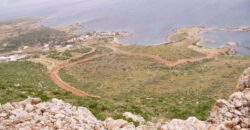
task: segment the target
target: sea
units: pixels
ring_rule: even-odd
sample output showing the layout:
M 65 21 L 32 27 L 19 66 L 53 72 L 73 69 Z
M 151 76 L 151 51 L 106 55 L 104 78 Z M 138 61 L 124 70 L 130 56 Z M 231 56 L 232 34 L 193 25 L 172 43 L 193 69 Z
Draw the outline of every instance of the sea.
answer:
M 140 44 L 145 45 L 162 43 L 166 40 L 168 35 L 178 28 L 185 27 L 199 26 L 223 28 L 234 28 L 245 26 L 250 27 L 250 0 L 0 0 L 0 21 L 22 18 L 47 18 L 39 24 L 53 27 L 78 22 L 84 26 L 83 31 L 126 31 L 131 33 L 131 36 L 121 39 L 121 42 L 128 44 Z M 250 32 L 218 32 L 209 32 L 201 36 L 212 40 L 214 44 L 206 43 L 200 43 L 207 47 L 220 47 L 229 42 L 237 42 L 237 52 L 243 55 L 250 54 Z

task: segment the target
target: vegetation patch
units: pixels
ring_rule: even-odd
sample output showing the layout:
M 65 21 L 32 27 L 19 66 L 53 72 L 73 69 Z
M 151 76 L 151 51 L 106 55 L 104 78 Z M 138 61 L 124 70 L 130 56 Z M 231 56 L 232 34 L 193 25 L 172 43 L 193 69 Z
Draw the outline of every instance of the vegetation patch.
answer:
M 4 63 L 0 64 L 0 98 L 0 103 L 19 101 L 25 99 L 29 96 L 35 97 L 39 97 L 45 100 L 49 99 L 57 95 L 68 95 L 67 93 L 62 90 L 61 90 L 55 86 L 46 73 L 46 70 L 42 65 L 36 64 L 29 62 L 23 61 L 25 62 L 19 61 L 21 62 L 16 62 Z
M 108 53 L 112 51 L 111 49 L 105 47 L 99 46 L 97 46 L 96 49 L 95 54 L 99 54 Z
M 188 37 L 188 33 L 186 32 L 182 32 L 173 34 L 169 37 L 169 41 L 173 43 L 175 42 L 179 42 L 184 40 Z
M 83 47 L 81 48 L 77 48 L 69 51 L 71 51 L 71 52 L 84 54 L 90 52 L 92 49 L 88 47 Z
M 21 46 L 38 46 L 46 44 L 50 44 L 55 45 L 60 44 L 64 44 L 68 43 L 66 42 L 68 37 L 66 33 L 50 28 L 44 27 L 41 27 L 34 29 L 24 34 L 21 34 L 15 37 L 10 38 L 3 41 L 5 43 L 7 43 L 5 47 L 4 46 L 4 51 L 9 51 L 14 50 L 20 47 Z
M 249 57 L 232 57 L 222 56 L 215 60 L 207 60 L 200 62 L 183 65 L 172 68 L 167 67 L 145 58 L 119 55 L 120 56 L 115 56 L 100 58 L 89 62 L 60 70 L 60 77 L 65 81 L 87 92 L 101 97 L 101 99 L 93 101 L 86 101 L 92 105 L 90 107 L 99 113 L 99 112 L 106 116 L 113 116 L 128 111 L 141 115 L 146 118 L 157 116 L 159 118 L 163 117 L 174 118 L 186 118 L 190 116 L 195 116 L 205 120 L 216 98 L 225 98 L 234 91 L 237 79 L 244 69 L 248 67 L 250 62 Z
M 151 46 L 135 45 L 128 45 L 120 46 L 121 49 L 135 53 L 145 53 L 150 54 L 157 55 L 167 60 L 174 61 L 181 59 L 184 59 L 198 57 L 202 57 L 205 55 L 188 47 L 191 45 L 197 42 L 197 39 L 191 39 L 183 38 L 185 39 L 178 42 L 164 44 Z
M 71 52 L 68 50 L 67 50 L 63 52 L 59 52 L 55 50 L 51 50 L 47 56 L 49 58 L 60 60 L 67 60 L 71 58 L 72 56 Z

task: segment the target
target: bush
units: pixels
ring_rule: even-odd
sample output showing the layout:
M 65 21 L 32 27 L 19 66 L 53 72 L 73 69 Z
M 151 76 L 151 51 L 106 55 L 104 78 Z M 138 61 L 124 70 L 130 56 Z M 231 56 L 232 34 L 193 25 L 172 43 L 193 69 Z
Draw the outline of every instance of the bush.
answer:
M 50 58 L 60 60 L 67 60 L 71 58 L 72 56 L 71 52 L 68 50 L 67 50 L 64 52 L 58 52 L 55 50 L 51 50 L 53 51 L 50 51 L 47 57 Z
M 60 44 L 66 44 L 67 38 L 67 34 L 63 32 L 51 28 L 45 27 L 40 27 L 36 29 L 34 29 L 32 30 L 27 33 L 19 35 L 19 36 L 7 39 L 2 42 L 7 43 L 7 47 L 6 45 L 2 51 L 7 51 L 14 50 L 20 47 L 21 46 L 37 46 L 50 43 L 55 45 Z

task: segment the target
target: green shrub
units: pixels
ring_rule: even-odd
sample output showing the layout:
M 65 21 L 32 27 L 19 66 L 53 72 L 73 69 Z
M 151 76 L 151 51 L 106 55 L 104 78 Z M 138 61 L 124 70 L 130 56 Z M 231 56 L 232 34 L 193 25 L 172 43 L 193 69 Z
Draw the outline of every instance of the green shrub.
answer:
M 6 38 L 3 42 L 8 44 L 6 45 L 2 51 L 7 51 L 14 50 L 20 47 L 21 46 L 37 46 L 50 43 L 50 44 L 54 45 L 61 44 L 66 44 L 67 39 L 68 37 L 66 33 L 59 31 L 58 30 L 46 27 L 40 27 L 36 29 L 34 29 L 32 30 L 27 33 L 19 35 L 19 36 L 7 39 Z

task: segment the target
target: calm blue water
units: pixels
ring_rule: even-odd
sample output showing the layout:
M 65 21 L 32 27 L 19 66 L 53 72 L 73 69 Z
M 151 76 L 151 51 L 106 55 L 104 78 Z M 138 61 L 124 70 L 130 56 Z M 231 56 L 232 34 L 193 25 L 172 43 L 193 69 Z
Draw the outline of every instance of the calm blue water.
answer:
M 238 55 L 250 55 L 250 32 L 228 32 L 218 31 L 216 32 L 212 32 L 206 33 L 201 35 L 201 37 L 203 37 L 210 40 L 209 41 L 209 42 L 200 43 L 200 45 L 211 48 L 218 48 L 223 47 L 226 43 L 231 42 L 231 43 L 233 42 L 235 44 L 230 45 L 234 48 Z
M 160 43 L 164 41 L 171 30 L 179 27 L 188 26 L 200 25 L 220 27 L 227 27 L 250 26 L 250 0 L 0 0 L 0 21 L 11 19 L 27 17 L 45 17 L 50 19 L 43 22 L 44 25 L 55 26 L 62 25 L 74 22 L 82 22 L 85 26 L 85 30 L 110 31 L 128 31 L 134 34 L 133 36 L 123 39 L 123 42 L 127 43 L 146 44 L 151 44 Z

